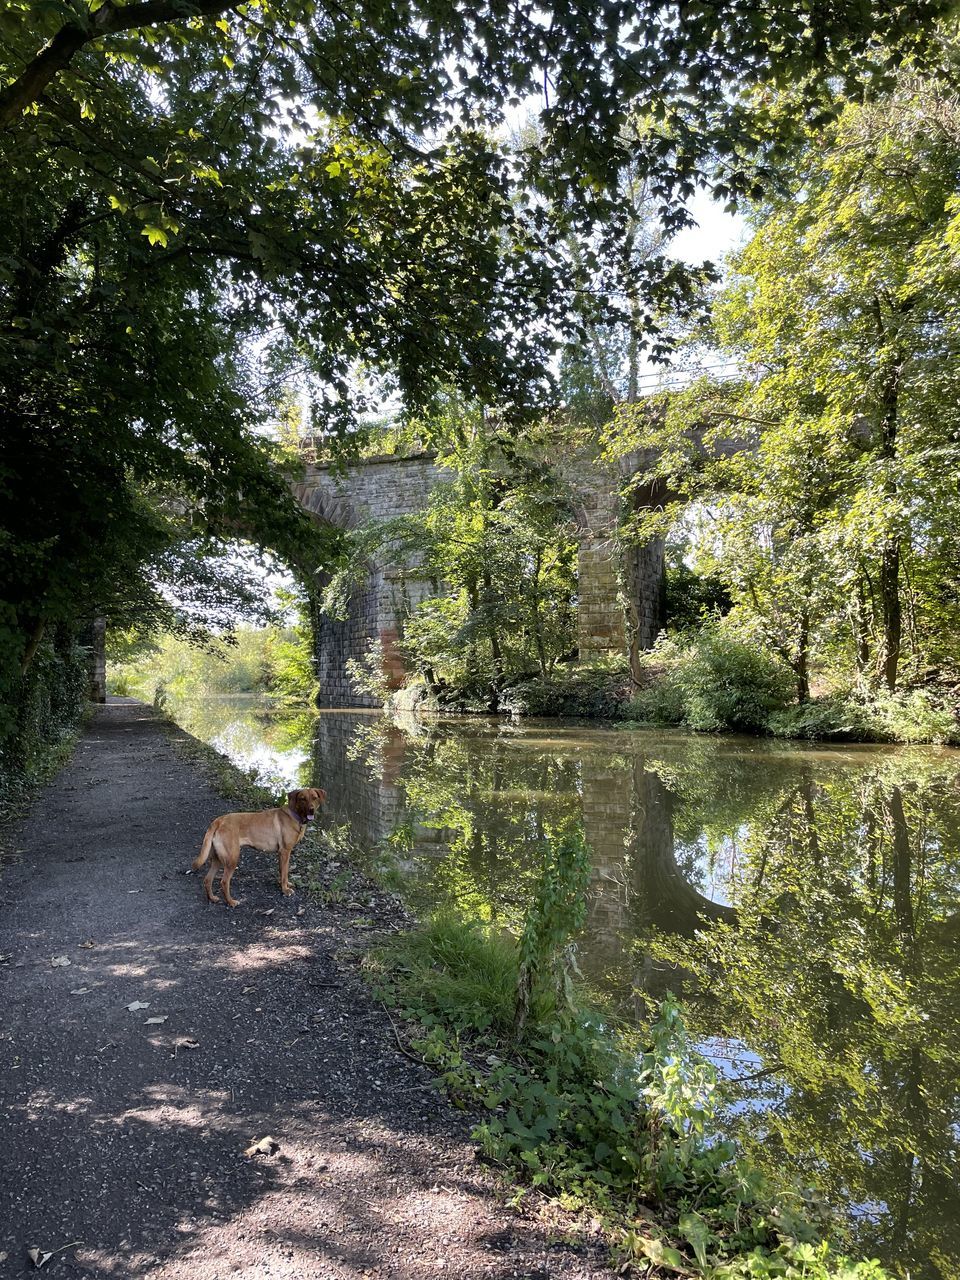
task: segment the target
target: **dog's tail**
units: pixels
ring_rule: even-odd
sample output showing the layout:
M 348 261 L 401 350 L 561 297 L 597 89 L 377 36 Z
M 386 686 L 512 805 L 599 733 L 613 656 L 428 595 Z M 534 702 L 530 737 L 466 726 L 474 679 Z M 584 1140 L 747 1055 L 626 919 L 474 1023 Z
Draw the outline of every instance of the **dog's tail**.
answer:
M 210 825 L 205 833 L 199 853 L 192 863 L 192 870 L 197 871 L 206 863 L 210 855 L 213 840 L 219 825 L 219 819 L 215 819 Z

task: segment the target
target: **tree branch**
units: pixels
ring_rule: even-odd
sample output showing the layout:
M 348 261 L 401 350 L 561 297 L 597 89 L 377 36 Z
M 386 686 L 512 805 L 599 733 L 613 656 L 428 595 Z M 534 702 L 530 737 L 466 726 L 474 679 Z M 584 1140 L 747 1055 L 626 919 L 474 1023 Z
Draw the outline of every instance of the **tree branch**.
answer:
M 49 83 L 68 67 L 75 55 L 84 45 L 105 36 L 135 29 L 215 14 L 234 7 L 235 0 L 145 0 L 141 3 L 117 7 L 108 0 L 84 24 L 73 22 L 65 24 L 28 64 L 19 77 L 0 92 L 0 128 L 6 128 L 19 118 L 28 107 L 39 98 Z

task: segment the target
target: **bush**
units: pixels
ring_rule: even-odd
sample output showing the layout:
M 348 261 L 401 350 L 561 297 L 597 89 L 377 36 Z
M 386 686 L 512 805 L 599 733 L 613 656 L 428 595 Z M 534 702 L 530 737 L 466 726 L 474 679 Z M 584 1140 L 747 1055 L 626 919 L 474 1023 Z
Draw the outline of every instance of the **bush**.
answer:
M 769 718 L 767 727 L 769 732 L 777 737 L 820 740 L 841 739 L 858 739 L 864 734 L 863 709 L 848 697 L 837 696 L 786 707 L 775 712 Z
M 865 728 L 879 738 L 904 743 L 946 743 L 960 740 L 960 725 L 951 710 L 939 704 L 924 690 L 915 689 L 896 693 L 879 693 L 863 705 L 862 714 Z
M 668 631 L 684 631 L 701 628 L 711 617 L 721 616 L 729 612 L 732 605 L 732 600 L 729 592 L 718 575 L 711 573 L 701 574 L 682 563 L 667 569 L 665 577 L 665 612 Z
M 26 674 L 15 687 L 5 734 L 0 739 L 0 801 L 5 805 L 24 788 L 42 780 L 61 760 L 64 748 L 72 739 L 82 721 L 87 706 L 88 678 L 87 651 L 70 635 L 60 634 L 53 641 L 47 640 L 40 645 Z
M 616 718 L 623 715 L 629 699 L 630 679 L 625 667 L 589 667 L 557 668 L 550 676 L 534 676 L 516 682 L 504 691 L 501 703 L 503 710 L 517 715 L 586 717 L 593 718 Z
M 764 732 L 771 715 L 788 705 L 794 693 L 794 676 L 787 666 L 768 652 L 730 636 L 719 627 L 709 627 L 691 642 L 662 641 L 646 658 L 647 665 L 656 673 L 652 683 L 632 701 L 630 712 L 635 718 L 660 723 L 680 724 L 702 731 L 737 730 L 748 732 Z
M 960 741 L 960 725 L 954 712 L 925 690 L 915 689 L 896 693 L 880 692 L 867 697 L 850 693 L 783 709 L 770 716 L 768 731 L 779 737 L 912 743 L 946 743 Z

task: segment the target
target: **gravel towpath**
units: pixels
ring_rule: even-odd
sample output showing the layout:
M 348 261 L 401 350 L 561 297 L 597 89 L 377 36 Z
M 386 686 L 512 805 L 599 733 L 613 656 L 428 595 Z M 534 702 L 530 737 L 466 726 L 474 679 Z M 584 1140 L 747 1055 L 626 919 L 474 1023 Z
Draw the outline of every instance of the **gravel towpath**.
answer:
M 600 1248 L 559 1244 L 543 1221 L 508 1208 L 468 1140 L 468 1123 L 437 1094 L 428 1071 L 400 1054 L 390 1023 L 357 976 L 349 912 L 279 895 L 273 859 L 245 850 L 234 886 L 243 903 L 234 911 L 204 903 L 199 877 L 185 875 L 208 821 L 231 808 L 175 749 L 170 731 L 142 704 L 117 702 L 101 708 L 74 756 L 8 843 L 15 854 L 0 880 L 0 990 L 0 1277 L 33 1274 L 30 1248 L 53 1254 L 42 1271 L 57 1277 L 164 1277 L 173 1280 L 345 1280 L 367 1276 L 406 1280 L 437 1277 L 595 1280 L 608 1275 Z M 279 1145 L 269 1154 L 243 1154 L 253 1142 L 269 1135 Z

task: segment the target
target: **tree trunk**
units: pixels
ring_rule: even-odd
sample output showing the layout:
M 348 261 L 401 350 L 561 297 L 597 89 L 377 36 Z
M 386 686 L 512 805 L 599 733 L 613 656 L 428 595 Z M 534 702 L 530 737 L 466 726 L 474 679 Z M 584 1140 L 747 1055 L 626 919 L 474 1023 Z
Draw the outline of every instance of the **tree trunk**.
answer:
M 490 618 L 488 622 L 488 636 L 490 641 L 493 670 L 493 679 L 491 686 L 490 711 L 495 714 L 499 709 L 500 692 L 503 685 L 504 668 L 502 651 L 496 625 Z M 494 598 L 492 582 L 489 574 L 485 569 L 482 578 L 486 608 L 490 609 Z
M 853 626 L 857 673 L 860 680 L 867 682 L 870 666 L 870 631 L 869 620 L 870 612 L 862 578 L 858 578 L 853 606 Z
M 37 620 L 31 631 L 27 641 L 21 661 L 20 671 L 21 677 L 25 676 L 34 658 L 45 633 L 45 621 Z
M 882 668 L 880 672 L 887 689 L 893 692 L 896 688 L 902 637 L 902 613 L 900 595 L 900 538 L 895 536 L 885 547 L 882 556 L 879 577 L 879 583 L 883 629 Z
M 547 663 L 542 632 L 542 622 L 540 608 L 540 580 L 542 561 L 541 550 L 538 546 L 535 553 L 532 598 L 531 605 L 532 625 L 540 672 L 544 678 L 547 674 Z
M 797 645 L 797 654 L 794 666 L 796 681 L 798 703 L 802 704 L 809 701 L 810 690 L 809 683 L 809 648 L 810 620 L 808 610 L 803 610 L 800 621 L 800 627 Z

